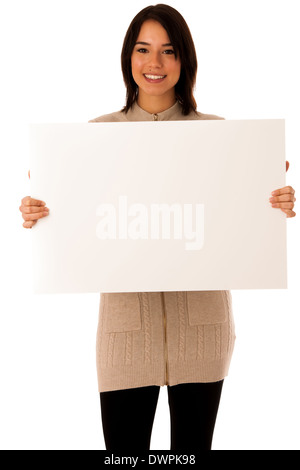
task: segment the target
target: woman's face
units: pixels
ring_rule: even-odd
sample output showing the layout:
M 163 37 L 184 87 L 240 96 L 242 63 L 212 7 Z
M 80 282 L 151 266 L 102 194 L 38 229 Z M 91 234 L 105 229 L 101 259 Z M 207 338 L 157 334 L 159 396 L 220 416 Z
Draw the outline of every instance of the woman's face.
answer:
M 175 96 L 175 86 L 180 77 L 181 67 L 180 57 L 175 58 L 174 47 L 170 44 L 170 40 L 166 31 L 159 22 L 152 20 L 146 20 L 142 26 L 135 46 L 134 47 L 131 59 L 132 73 L 134 80 L 139 88 L 139 95 L 158 96 L 166 98 L 168 95 Z

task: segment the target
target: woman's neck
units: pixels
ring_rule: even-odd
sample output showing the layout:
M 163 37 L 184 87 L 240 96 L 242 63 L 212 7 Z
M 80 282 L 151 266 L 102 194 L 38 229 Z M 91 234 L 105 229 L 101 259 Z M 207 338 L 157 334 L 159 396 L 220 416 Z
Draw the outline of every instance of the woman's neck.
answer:
M 140 107 L 147 112 L 153 114 L 157 114 L 162 112 L 170 108 L 175 105 L 176 101 L 175 93 L 171 95 L 157 96 L 150 96 L 139 92 L 137 102 Z

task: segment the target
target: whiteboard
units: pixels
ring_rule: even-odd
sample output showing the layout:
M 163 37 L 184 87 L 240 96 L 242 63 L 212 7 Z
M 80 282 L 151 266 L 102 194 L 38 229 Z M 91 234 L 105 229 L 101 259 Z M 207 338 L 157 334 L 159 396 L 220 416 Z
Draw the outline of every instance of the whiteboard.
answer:
M 279 209 L 272 208 L 268 200 L 272 191 L 285 186 L 285 121 L 281 119 L 265 120 L 232 120 L 35 124 L 30 124 L 30 143 L 31 197 L 45 201 L 50 211 L 49 216 L 39 220 L 32 229 L 33 289 L 35 293 L 133 292 L 250 289 L 287 289 L 287 252 L 286 215 Z

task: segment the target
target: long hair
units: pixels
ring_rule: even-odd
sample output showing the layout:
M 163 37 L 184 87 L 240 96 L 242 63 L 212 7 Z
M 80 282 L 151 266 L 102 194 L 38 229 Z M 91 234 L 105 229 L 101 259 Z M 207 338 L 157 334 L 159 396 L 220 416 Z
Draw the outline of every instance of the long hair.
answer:
M 123 77 L 126 88 L 126 105 L 121 111 L 127 113 L 137 100 L 138 94 L 138 87 L 133 78 L 131 64 L 131 57 L 141 28 L 144 22 L 150 19 L 158 21 L 167 32 L 174 49 L 175 57 L 180 57 L 181 63 L 181 72 L 179 80 L 175 86 L 175 92 L 176 98 L 181 105 L 183 114 L 187 115 L 192 111 L 196 111 L 197 105 L 193 93 L 196 81 L 197 67 L 197 59 L 195 47 L 190 30 L 185 20 L 179 12 L 171 6 L 163 4 L 146 7 L 135 16 L 130 25 L 125 36 L 121 56 L 121 62 Z

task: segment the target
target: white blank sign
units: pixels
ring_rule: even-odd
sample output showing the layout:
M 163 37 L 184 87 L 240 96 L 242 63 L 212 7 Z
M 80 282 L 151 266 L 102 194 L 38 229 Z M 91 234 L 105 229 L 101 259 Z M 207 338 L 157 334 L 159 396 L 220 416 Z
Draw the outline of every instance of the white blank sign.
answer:
M 280 209 L 272 208 L 269 202 L 271 191 L 285 186 L 285 143 L 284 120 L 236 120 L 91 123 L 75 124 L 31 124 L 30 129 L 30 141 L 31 197 L 45 201 L 50 210 L 49 216 L 39 220 L 32 230 L 34 293 L 128 292 L 248 289 L 279 289 L 287 287 L 286 216 Z

